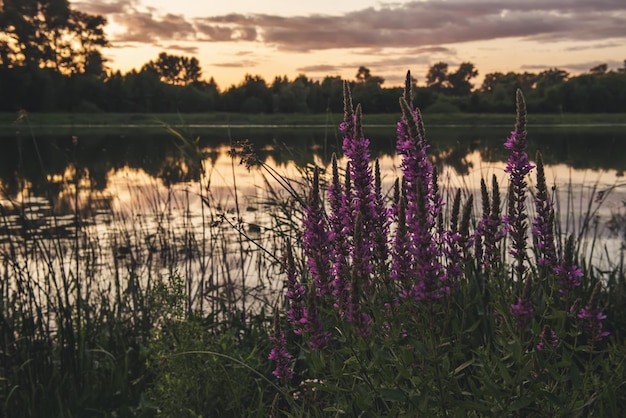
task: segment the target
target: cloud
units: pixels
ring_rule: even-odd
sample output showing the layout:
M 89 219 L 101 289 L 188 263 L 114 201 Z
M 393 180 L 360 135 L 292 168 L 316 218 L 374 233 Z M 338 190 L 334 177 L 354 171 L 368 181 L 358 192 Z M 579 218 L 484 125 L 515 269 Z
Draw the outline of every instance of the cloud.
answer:
M 72 7 L 83 12 L 101 15 L 107 15 L 125 13 L 130 8 L 137 4 L 137 0 L 112 0 L 108 1 L 96 0 L 86 0 L 82 1 L 75 1 L 71 3 Z
M 345 68 L 345 65 L 335 65 L 322 64 L 318 65 L 313 65 L 300 67 L 295 70 L 302 73 L 321 73 L 325 74 L 330 73 L 335 73 L 340 71 Z M 351 67 L 354 67 L 354 64 L 352 64 Z
M 171 44 L 164 47 L 165 50 L 170 51 L 174 50 L 184 52 L 184 53 L 194 55 L 198 53 L 198 47 L 194 46 L 186 45 L 173 44 Z
M 425 47 L 443 44 L 511 37 L 519 37 L 540 41 L 605 39 L 609 37 L 625 37 L 626 17 L 626 5 L 621 0 L 600 0 L 592 2 L 585 0 L 566 0 L 547 2 L 543 0 L 512 1 L 476 0 L 471 2 L 459 0 L 443 1 L 409 1 L 403 4 L 386 4 L 376 8 L 370 7 L 340 16 L 316 15 L 285 17 L 261 14 L 232 14 L 203 18 L 204 25 L 225 25 L 231 28 L 255 29 L 257 36 L 255 40 L 273 45 L 282 50 L 305 52 L 313 50 L 336 48 L 382 47 Z
M 447 52 L 440 45 L 514 37 L 543 42 L 566 40 L 598 41 L 610 38 L 626 40 L 626 3 L 622 0 L 524 0 L 440 0 L 382 3 L 377 7 L 369 7 L 339 15 L 315 14 L 289 17 L 255 13 L 239 13 L 191 18 L 174 14 L 161 14 L 155 9 L 141 7 L 137 0 L 81 0 L 72 4 L 78 9 L 94 13 L 105 14 L 111 21 L 126 29 L 121 33 L 116 33 L 113 41 L 154 43 L 161 41 L 239 42 L 243 41 L 264 43 L 282 51 L 301 52 L 341 48 L 412 48 L 426 52 Z
M 574 63 L 559 65 L 558 68 L 575 72 L 588 72 L 592 68 L 602 64 L 607 64 L 609 70 L 613 70 L 624 67 L 624 62 L 615 60 L 607 60 L 603 61 L 595 60 L 581 63 Z M 547 70 L 555 66 L 543 65 L 523 65 L 520 69 L 527 70 L 540 71 Z
M 221 67 L 226 68 L 238 68 L 255 67 L 258 63 L 254 61 L 250 60 L 240 60 L 242 61 L 230 62 L 216 63 L 212 63 L 211 66 Z

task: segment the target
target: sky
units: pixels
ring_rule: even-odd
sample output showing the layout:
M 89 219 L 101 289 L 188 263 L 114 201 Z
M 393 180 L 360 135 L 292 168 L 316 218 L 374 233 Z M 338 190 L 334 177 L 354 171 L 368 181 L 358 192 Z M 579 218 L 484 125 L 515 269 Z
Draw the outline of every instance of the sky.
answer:
M 432 0 L 408 1 L 339 0 L 70 0 L 72 7 L 81 11 L 104 16 L 109 21 L 105 29 L 112 46 L 103 51 L 110 68 L 125 73 L 157 58 L 159 53 L 197 57 L 206 80 L 213 77 L 221 89 L 241 83 L 246 74 L 260 75 L 270 84 L 276 76 L 286 76 L 292 79 L 301 74 L 318 81 L 329 75 L 353 80 L 360 66 L 368 67 L 373 75 L 384 77 L 386 87 L 401 85 L 408 69 L 423 86 L 429 66 L 441 61 L 448 63 L 451 72 L 464 62 L 472 62 L 480 73 L 474 81 L 478 88 L 484 75 L 493 72 L 537 72 L 556 67 L 575 75 L 605 62 L 610 69 L 622 68 L 626 59 L 626 0 Z

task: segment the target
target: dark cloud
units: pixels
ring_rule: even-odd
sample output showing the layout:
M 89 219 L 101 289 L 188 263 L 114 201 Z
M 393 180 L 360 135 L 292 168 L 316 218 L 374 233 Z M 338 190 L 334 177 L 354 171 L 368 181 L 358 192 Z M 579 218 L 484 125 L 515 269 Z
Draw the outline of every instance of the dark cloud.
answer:
M 340 71 L 345 68 L 345 66 L 337 65 L 319 64 L 321 65 L 313 65 L 300 67 L 295 70 L 303 73 L 321 73 L 325 74 L 330 73 L 335 73 Z M 354 67 L 354 64 L 351 64 L 350 67 Z
M 135 13 L 115 15 L 115 23 L 127 27 L 127 32 L 114 38 L 113 41 L 136 42 L 154 43 L 159 40 L 192 40 L 195 36 L 195 30 L 193 26 L 185 20 L 183 16 L 171 14 L 167 14 L 156 19 L 152 13 L 148 12 L 135 12 Z
M 377 7 L 370 7 L 340 15 L 315 14 L 303 16 L 286 17 L 273 15 L 232 13 L 228 15 L 187 18 L 181 15 L 168 14 L 164 15 L 153 9 L 140 8 L 138 0 L 83 0 L 72 3 L 78 9 L 106 15 L 117 24 L 126 27 L 126 33 L 116 35 L 115 42 L 147 42 L 192 40 L 210 42 L 228 42 L 245 41 L 266 43 L 280 50 L 299 52 L 338 48 L 413 48 L 417 51 L 448 53 L 437 45 L 515 37 L 543 42 L 552 42 L 560 40 L 574 40 L 593 41 L 626 38 L 626 3 L 622 0 L 524 0 L 448 0 L 412 1 L 401 3 L 384 3 Z
M 137 4 L 137 0 L 112 0 L 108 1 L 94 0 L 84 0 L 82 1 L 76 1 L 72 2 L 72 7 L 78 10 L 88 13 L 102 15 L 106 15 L 124 13 L 130 8 Z
M 229 62 L 219 63 L 214 63 L 210 65 L 217 67 L 230 68 L 238 68 L 255 67 L 258 63 L 254 61 L 250 60 L 240 60 L 242 61 Z
M 624 62 L 615 60 L 608 60 L 602 61 L 597 60 L 581 63 L 574 63 L 559 65 L 557 67 L 564 70 L 569 70 L 576 73 L 589 71 L 590 69 L 602 64 L 607 64 L 609 70 L 613 69 L 613 70 L 624 67 Z M 556 67 L 554 65 L 550 66 L 546 65 L 524 65 L 520 68 L 523 70 L 541 71 Z
M 170 44 L 163 48 L 171 53 L 171 51 L 180 51 L 185 53 L 188 54 L 194 55 L 198 53 L 198 47 L 189 45 Z
M 585 45 L 574 46 L 566 48 L 567 51 L 579 51 L 592 50 L 624 46 L 624 42 L 604 42 L 600 43 Z
M 280 49 L 306 52 L 312 50 L 335 48 L 378 47 L 415 47 L 510 37 L 519 37 L 543 41 L 604 39 L 608 37 L 625 37 L 626 17 L 626 4 L 620 0 L 577 1 L 565 0 L 548 2 L 543 0 L 511 1 L 437 1 L 436 0 L 384 5 L 378 8 L 369 8 L 348 13 L 342 16 L 319 15 L 284 17 L 260 14 L 233 14 L 204 18 L 205 25 L 227 25 L 232 28 L 255 28 L 258 35 L 256 40 L 274 45 Z

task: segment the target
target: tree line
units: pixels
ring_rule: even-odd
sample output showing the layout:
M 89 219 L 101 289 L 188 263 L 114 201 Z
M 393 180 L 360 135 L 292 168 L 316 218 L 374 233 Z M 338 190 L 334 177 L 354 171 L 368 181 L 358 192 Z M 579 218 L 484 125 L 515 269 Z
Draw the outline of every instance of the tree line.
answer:
M 107 68 L 101 49 L 109 44 L 104 31 L 106 19 L 72 9 L 67 0 L 4 0 L 0 15 L 0 111 L 15 111 L 22 109 L 32 112 L 192 112 L 219 111 L 257 113 L 305 113 L 342 112 L 342 77 L 327 76 L 320 80 L 314 80 L 302 74 L 290 80 L 287 76 L 277 76 L 270 83 L 260 76 L 248 74 L 241 82 L 221 90 L 212 78 L 203 78 L 203 71 L 197 59 L 163 52 L 140 68 L 123 74 Z M 574 76 L 561 69 L 554 68 L 537 73 L 498 72 L 486 74 L 480 87 L 471 83 L 480 73 L 473 63 L 465 62 L 453 70 L 444 61 L 430 66 L 422 84 L 413 79 L 414 102 L 426 112 L 447 112 L 508 113 L 513 111 L 514 91 L 519 87 L 526 94 L 528 110 L 535 113 L 574 112 L 626 112 L 626 63 L 623 68 L 612 70 L 605 64 L 599 65 L 582 74 Z M 370 113 L 397 112 L 401 87 L 384 87 L 384 78 L 373 74 L 369 68 L 360 67 L 350 82 L 354 99 Z

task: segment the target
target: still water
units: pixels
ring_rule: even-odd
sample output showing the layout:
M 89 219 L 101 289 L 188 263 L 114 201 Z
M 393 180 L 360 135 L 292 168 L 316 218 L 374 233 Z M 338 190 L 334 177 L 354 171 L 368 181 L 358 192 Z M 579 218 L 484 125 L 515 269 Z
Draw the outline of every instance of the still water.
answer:
M 265 292 L 274 291 L 282 284 L 270 281 L 278 268 L 272 256 L 251 256 L 242 261 L 227 254 L 281 254 L 276 232 L 289 233 L 288 222 L 297 222 L 299 207 L 277 180 L 287 179 L 297 193 L 304 193 L 302 178 L 316 165 L 327 169 L 333 153 L 341 154 L 341 137 L 335 128 L 253 128 L 180 129 L 179 136 L 164 130 L 147 133 L 131 129 L 96 130 L 82 134 L 5 132 L 1 134 L 0 176 L 2 216 L 0 240 L 4 254 L 23 248 L 22 255 L 32 254 L 33 248 L 41 245 L 41 239 L 57 238 L 56 255 L 80 262 L 89 252 L 98 254 L 91 268 L 105 270 L 101 277 L 119 276 L 120 264 L 133 274 L 160 274 L 174 268 L 195 281 L 188 284 L 193 304 L 201 300 L 217 281 L 232 284 L 223 291 L 257 286 Z M 618 260 L 622 238 L 606 228 L 611 216 L 626 212 L 626 129 L 622 127 L 528 127 L 530 161 L 539 149 L 543 154 L 548 185 L 553 186 L 563 232 L 580 234 L 586 219 L 599 240 L 586 240 L 582 253 L 605 266 Z M 479 213 L 479 190 L 481 177 L 489 182 L 494 174 L 505 191 L 508 177 L 504 171 L 508 155 L 502 144 L 509 133 L 510 127 L 444 127 L 427 128 L 429 152 L 438 168 L 445 202 L 458 188 L 475 195 L 475 213 Z M 395 127 L 365 127 L 365 134 L 371 141 L 372 157 L 380 160 L 384 189 L 388 191 L 399 174 L 395 149 Z M 247 169 L 227 153 L 237 141 L 248 139 L 265 168 Z M 78 231 L 93 244 L 80 247 L 77 242 Z M 240 231 L 253 241 L 241 239 Z

